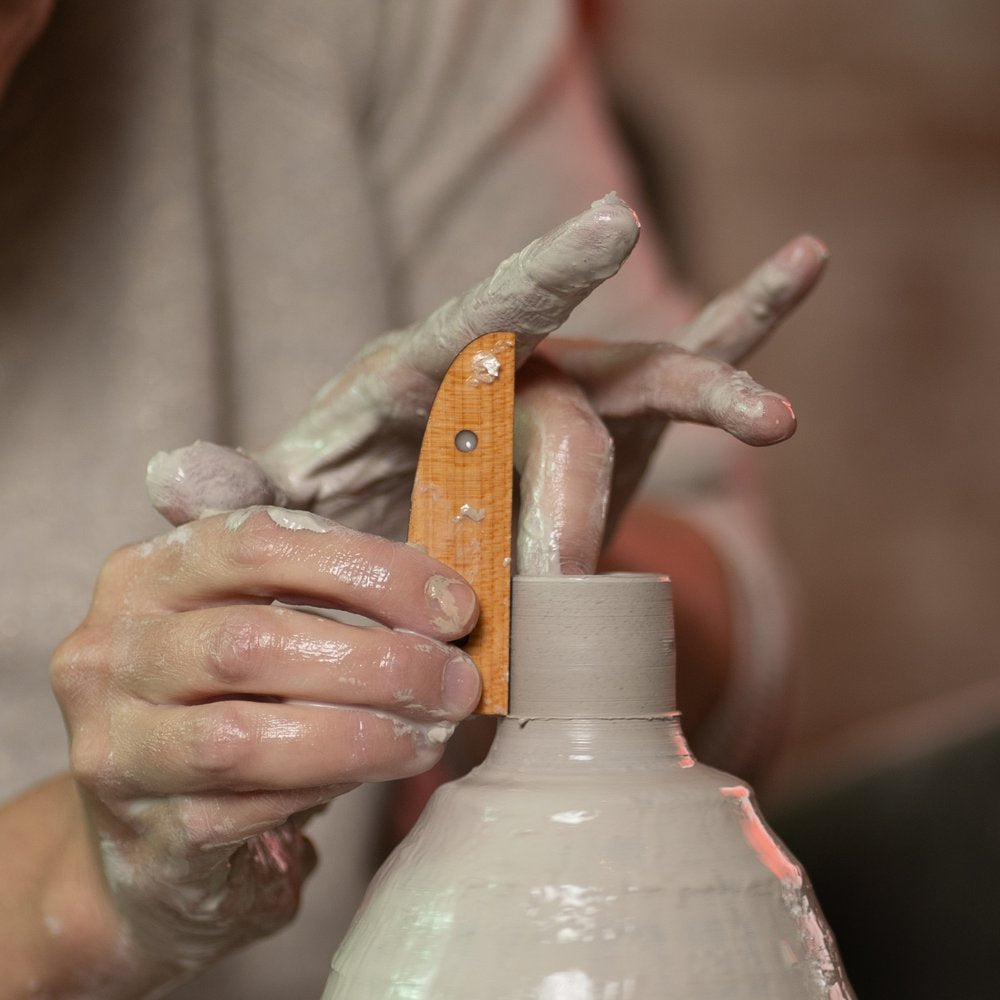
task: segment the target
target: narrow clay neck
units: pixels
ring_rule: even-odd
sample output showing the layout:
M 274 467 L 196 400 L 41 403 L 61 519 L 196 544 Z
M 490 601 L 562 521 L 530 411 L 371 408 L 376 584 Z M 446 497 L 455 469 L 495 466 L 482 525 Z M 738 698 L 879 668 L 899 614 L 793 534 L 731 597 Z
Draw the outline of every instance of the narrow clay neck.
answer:
M 510 716 L 523 721 L 535 719 L 610 720 L 666 718 L 674 713 L 674 644 L 670 580 L 654 574 L 612 574 L 600 576 L 515 577 L 512 595 Z

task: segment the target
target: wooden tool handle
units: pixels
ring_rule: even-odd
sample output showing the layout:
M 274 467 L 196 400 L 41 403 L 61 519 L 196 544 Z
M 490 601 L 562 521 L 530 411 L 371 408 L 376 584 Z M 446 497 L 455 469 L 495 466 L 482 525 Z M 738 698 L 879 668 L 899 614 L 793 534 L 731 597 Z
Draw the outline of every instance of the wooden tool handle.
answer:
M 481 336 L 464 349 L 446 373 L 432 407 L 423 439 L 412 497 L 408 541 L 425 547 L 428 553 L 461 573 L 475 589 L 480 601 L 480 618 L 463 649 L 475 660 L 483 680 L 483 694 L 477 713 L 501 715 L 508 711 L 513 463 L 513 427 L 515 336 L 505 331 Z

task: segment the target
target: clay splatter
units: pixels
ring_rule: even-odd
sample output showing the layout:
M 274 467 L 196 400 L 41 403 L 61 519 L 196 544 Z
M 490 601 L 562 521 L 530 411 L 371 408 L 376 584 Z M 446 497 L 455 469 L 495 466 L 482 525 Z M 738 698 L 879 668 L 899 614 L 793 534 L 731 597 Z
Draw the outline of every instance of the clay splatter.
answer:
M 458 513 L 453 519 L 455 523 L 460 523 L 464 518 L 478 523 L 483 521 L 486 517 L 486 513 L 485 509 L 478 509 L 466 503 L 461 506 Z
M 491 384 L 498 379 L 501 371 L 501 363 L 494 353 L 482 351 L 474 354 L 471 361 L 471 373 L 467 379 L 467 383 L 474 386 Z

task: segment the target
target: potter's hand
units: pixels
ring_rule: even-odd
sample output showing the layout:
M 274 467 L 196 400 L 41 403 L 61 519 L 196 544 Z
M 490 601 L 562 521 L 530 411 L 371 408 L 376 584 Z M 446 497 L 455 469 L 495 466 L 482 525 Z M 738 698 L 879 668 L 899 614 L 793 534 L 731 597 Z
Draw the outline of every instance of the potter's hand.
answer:
M 232 947 L 273 930 L 294 915 L 301 881 L 313 865 L 313 854 L 299 827 L 312 810 L 359 782 L 401 777 L 425 770 L 436 761 L 455 722 L 469 713 L 479 698 L 479 677 L 467 657 L 446 643 L 468 632 L 477 614 L 474 593 L 457 575 L 412 547 L 350 530 L 310 514 L 273 508 L 253 508 L 200 521 L 112 555 L 102 571 L 87 620 L 60 647 L 53 662 L 53 682 L 68 725 L 73 773 L 81 790 L 109 889 L 121 918 L 123 941 L 155 979 L 193 972 Z M 270 602 L 274 600 L 351 610 L 379 621 L 379 626 L 357 628 Z
M 549 340 L 540 349 L 545 359 L 529 357 L 591 291 L 618 270 L 639 234 L 633 212 L 612 195 L 501 264 L 494 276 L 441 308 L 422 324 L 382 336 L 341 375 L 320 392 L 303 418 L 271 447 L 256 457 L 203 443 L 153 458 L 147 480 L 154 505 L 173 523 L 252 503 L 281 503 L 308 508 L 381 534 L 402 535 L 422 432 L 436 388 L 452 360 L 471 339 L 490 330 L 509 329 L 518 334 L 520 364 L 516 458 L 522 484 L 517 550 L 520 573 L 594 572 L 611 500 L 613 516 L 632 493 L 668 418 L 718 425 L 752 444 L 773 443 L 790 435 L 795 423 L 788 402 L 729 366 L 754 349 L 817 281 L 826 250 L 813 238 L 801 237 L 755 271 L 741 286 L 711 303 L 696 318 L 661 343 L 610 344 Z
M 795 419 L 787 399 L 758 385 L 746 373 L 730 367 L 752 352 L 817 282 L 826 259 L 826 249 L 818 240 L 804 235 L 792 241 L 734 289 L 714 300 L 666 341 L 657 343 L 608 343 L 550 339 L 519 375 L 516 445 L 516 461 L 521 474 L 521 504 L 517 547 L 519 571 L 527 574 L 594 573 L 608 521 L 613 522 L 633 492 L 669 419 L 716 425 L 753 446 L 781 442 L 795 431 Z
M 438 309 L 425 322 L 379 337 L 340 375 L 319 392 L 302 418 L 272 446 L 253 457 L 202 442 L 170 454 L 157 455 L 150 464 L 148 482 L 152 503 L 175 525 L 212 512 L 257 503 L 280 503 L 317 512 L 361 529 L 401 538 L 405 529 L 415 469 L 426 418 L 441 379 L 456 356 L 474 338 L 490 331 L 509 330 L 518 334 L 518 359 L 522 363 L 545 336 L 560 326 L 590 292 L 619 269 L 638 238 L 638 223 L 631 209 L 612 194 L 501 263 L 493 276 Z

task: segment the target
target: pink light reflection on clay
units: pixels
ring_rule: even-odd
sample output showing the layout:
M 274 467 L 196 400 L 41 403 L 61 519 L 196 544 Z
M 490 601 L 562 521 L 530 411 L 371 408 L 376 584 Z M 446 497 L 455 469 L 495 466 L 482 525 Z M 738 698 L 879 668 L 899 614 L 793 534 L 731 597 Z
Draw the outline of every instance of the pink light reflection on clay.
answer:
M 694 766 L 695 762 L 685 737 L 679 730 L 672 733 L 672 739 L 677 756 L 678 764 L 683 768 L 689 768 Z
M 749 789 L 743 786 L 729 786 L 719 788 L 723 795 L 738 801 L 742 831 L 748 843 L 754 850 L 764 865 L 782 882 L 796 888 L 801 888 L 803 884 L 802 872 L 799 867 L 789 856 L 767 828 L 756 811 L 750 797 Z

